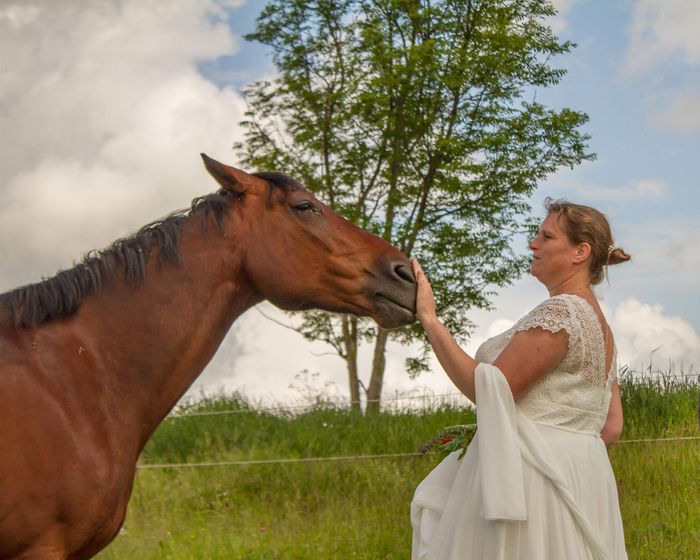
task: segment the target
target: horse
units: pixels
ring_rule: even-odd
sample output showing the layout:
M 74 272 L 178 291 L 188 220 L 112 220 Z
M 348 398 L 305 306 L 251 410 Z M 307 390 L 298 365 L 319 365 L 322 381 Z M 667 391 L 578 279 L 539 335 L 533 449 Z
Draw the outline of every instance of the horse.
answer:
M 202 155 L 206 169 L 221 186 L 217 192 L 195 199 L 190 207 L 141 228 L 135 235 L 117 240 L 105 250 L 88 252 L 79 264 L 48 279 L 0 294 L 0 558 L 82 559 L 92 557 L 115 537 L 123 524 L 133 484 L 137 460 L 147 440 L 213 356 L 233 321 L 249 308 L 266 299 L 285 310 L 319 309 L 372 317 L 381 327 L 394 328 L 414 322 L 416 285 L 408 258 L 383 239 L 362 229 L 333 212 L 300 183 L 279 172 L 246 173 Z

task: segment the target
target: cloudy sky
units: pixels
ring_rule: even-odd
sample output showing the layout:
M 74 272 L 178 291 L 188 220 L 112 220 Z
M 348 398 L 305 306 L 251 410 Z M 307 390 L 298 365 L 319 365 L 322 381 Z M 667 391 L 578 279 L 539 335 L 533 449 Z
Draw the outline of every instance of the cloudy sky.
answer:
M 214 189 L 197 156 L 203 151 L 225 162 L 236 163 L 231 144 L 240 137 L 239 123 L 245 106 L 239 90 L 247 82 L 275 72 L 264 49 L 243 40 L 264 4 L 264 0 L 17 0 L 0 0 L 0 291 L 39 280 L 73 264 L 89 249 L 105 247 L 114 240 Z M 538 93 L 538 100 L 554 107 L 572 107 L 590 114 L 591 147 L 599 159 L 551 177 L 538 190 L 532 202 L 539 209 L 545 196 L 562 197 L 601 208 L 611 220 L 617 244 L 633 255 L 633 262 L 610 269 L 610 281 L 598 290 L 614 330 L 622 361 L 638 369 L 650 365 L 700 366 L 700 302 L 697 275 L 700 268 L 700 191 L 695 184 L 700 173 L 700 3 L 690 0 L 628 0 L 624 1 L 558 0 L 559 15 L 550 23 L 560 36 L 579 44 L 572 54 L 555 61 L 570 72 L 558 87 Z M 255 399 L 288 401 L 300 398 L 305 383 L 345 395 L 344 364 L 321 345 L 309 343 L 265 316 L 288 322 L 288 318 L 265 304 L 241 317 L 193 391 L 240 390 Z M 478 326 L 468 349 L 510 325 L 547 294 L 532 278 L 524 278 L 495 298 L 495 311 L 473 313 Z M 439 368 L 411 382 L 403 372 L 403 360 L 411 350 L 392 346 L 389 351 L 385 395 L 427 389 L 439 393 L 454 390 Z

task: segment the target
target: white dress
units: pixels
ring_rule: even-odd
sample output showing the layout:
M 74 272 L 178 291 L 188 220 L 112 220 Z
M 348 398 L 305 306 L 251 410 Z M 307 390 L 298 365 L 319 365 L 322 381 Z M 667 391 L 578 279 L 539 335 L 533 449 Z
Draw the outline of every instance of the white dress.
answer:
M 604 335 L 596 312 L 585 299 L 572 295 L 559 295 L 544 301 L 505 332 L 484 342 L 474 356 L 480 363 L 475 373 L 478 431 L 465 456 L 458 461 L 459 451 L 449 455 L 418 486 L 410 509 L 413 531 L 412 560 L 627 560 L 616 485 L 605 445 L 599 437 L 607 416 L 616 369 L 614 365 L 606 376 Z M 558 366 L 516 402 L 501 371 L 491 365 L 516 332 L 538 327 L 554 333 L 564 329 L 569 336 L 567 353 Z

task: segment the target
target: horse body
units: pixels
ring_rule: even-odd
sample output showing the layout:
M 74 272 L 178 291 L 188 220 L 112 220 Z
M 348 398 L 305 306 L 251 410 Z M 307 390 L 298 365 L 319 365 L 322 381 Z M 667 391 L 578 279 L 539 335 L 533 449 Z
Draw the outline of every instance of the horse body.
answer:
M 111 541 L 123 523 L 133 483 L 137 458 L 151 434 L 210 360 L 236 317 L 265 298 L 290 310 L 314 307 L 372 316 L 388 327 L 411 322 L 416 288 L 405 257 L 382 240 L 363 231 L 333 213 L 302 188 L 282 189 L 207 159 L 209 170 L 225 189 L 234 190 L 239 197 L 226 211 L 218 233 L 214 221 L 194 212 L 183 221 L 179 242 L 179 264 L 163 264 L 157 242 L 145 260 L 144 281 L 137 287 L 120 273 L 86 298 L 71 315 L 22 328 L 15 313 L 0 306 L 0 464 L 0 558 L 89 558 Z

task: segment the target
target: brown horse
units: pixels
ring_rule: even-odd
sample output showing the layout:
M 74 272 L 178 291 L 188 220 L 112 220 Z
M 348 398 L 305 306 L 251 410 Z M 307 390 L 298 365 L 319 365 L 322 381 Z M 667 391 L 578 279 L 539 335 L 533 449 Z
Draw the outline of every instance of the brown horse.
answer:
M 88 254 L 82 263 L 47 280 L 0 295 L 0 558 L 89 558 L 113 540 L 123 522 L 134 479 L 136 461 L 148 438 L 212 357 L 234 319 L 264 298 L 283 308 L 295 310 L 313 308 L 370 316 L 386 328 L 414 322 L 415 282 L 407 258 L 389 244 L 338 216 L 295 181 L 279 173 L 248 174 L 203 156 L 206 167 L 223 188 L 218 192 L 193 201 L 192 208 L 149 225 L 101 252 Z

